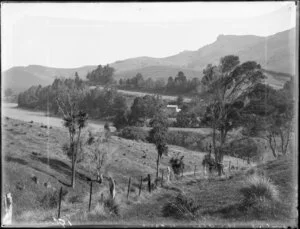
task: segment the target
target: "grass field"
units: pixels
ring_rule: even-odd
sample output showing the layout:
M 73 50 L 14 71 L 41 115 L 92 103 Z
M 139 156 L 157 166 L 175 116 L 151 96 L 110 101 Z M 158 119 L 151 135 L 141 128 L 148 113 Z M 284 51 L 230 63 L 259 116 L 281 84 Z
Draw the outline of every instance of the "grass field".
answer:
M 76 187 L 73 191 L 69 186 L 71 174 L 71 166 L 70 159 L 62 152 L 62 145 L 68 141 L 68 132 L 64 129 L 53 127 L 43 128 L 37 123 L 28 123 L 10 119 L 2 119 L 2 185 L 4 193 L 11 192 L 13 197 L 13 224 L 48 225 L 54 223 L 53 217 L 57 217 L 57 192 L 61 186 L 66 194 L 62 202 L 62 218 L 68 218 L 72 224 L 139 224 L 204 225 L 222 223 L 238 225 L 239 223 L 256 221 L 249 216 L 243 216 L 229 217 L 230 213 L 224 213 L 224 209 L 239 203 L 241 197 L 239 191 L 245 176 L 245 172 L 250 168 L 241 160 L 230 157 L 225 157 L 225 161 L 230 161 L 234 165 L 239 164 L 239 170 L 235 170 L 221 179 L 219 178 L 204 179 L 201 164 L 204 153 L 188 150 L 182 147 L 174 146 L 169 146 L 169 155 L 162 158 L 160 168 L 166 169 L 170 158 L 179 152 L 184 156 L 184 161 L 186 165 L 183 177 L 155 189 L 151 194 L 146 191 L 146 182 L 143 182 L 143 190 L 139 197 L 138 192 L 138 185 L 141 175 L 144 179 L 147 174 L 151 174 L 153 180 L 155 173 L 157 152 L 152 144 L 128 140 L 113 136 L 107 145 L 110 155 L 104 170 L 104 175 L 112 175 L 116 181 L 116 198 L 120 207 L 120 217 L 104 214 L 98 204 L 101 194 L 108 195 L 108 186 L 106 182 L 93 185 L 93 199 L 90 213 L 88 212 L 89 190 L 89 179 L 94 179 L 93 172 L 96 168 L 87 159 L 78 164 L 76 178 Z M 172 199 L 178 192 L 184 192 L 195 197 L 201 205 L 200 213 L 201 217 L 191 221 L 187 221 L 163 216 L 161 209 L 164 204 Z M 282 201 L 290 198 L 286 204 L 292 203 L 291 194 L 294 188 L 291 172 L 293 167 L 290 159 L 284 159 L 283 163 L 277 162 L 262 165 L 261 169 L 268 171 L 269 175 L 281 188 Z M 130 176 L 132 187 L 130 191 L 129 199 L 127 199 L 127 183 Z M 87 155 L 92 151 L 92 146 L 86 146 L 85 151 Z M 32 176 L 38 177 L 38 183 L 33 182 Z M 284 214 L 285 220 L 292 220 Z M 197 173 L 194 177 L 195 164 Z M 86 137 L 87 131 L 82 134 Z M 46 201 L 49 196 L 50 202 Z M 265 222 L 261 220 L 257 223 Z M 280 218 L 280 222 L 284 219 Z

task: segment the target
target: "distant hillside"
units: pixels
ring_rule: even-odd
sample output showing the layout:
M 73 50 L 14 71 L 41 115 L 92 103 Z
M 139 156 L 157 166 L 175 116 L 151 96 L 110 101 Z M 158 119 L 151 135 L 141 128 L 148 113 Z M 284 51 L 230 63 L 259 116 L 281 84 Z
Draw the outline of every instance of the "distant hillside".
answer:
M 200 77 L 198 78 L 202 77 L 202 71 L 199 71 L 182 67 L 168 66 L 149 66 L 137 69 L 120 72 L 115 74 L 115 78 L 117 79 L 122 78 L 130 78 L 134 76 L 138 73 L 142 73 L 143 77 L 147 79 L 149 77 L 153 79 L 164 78 L 166 81 L 169 76 L 173 76 L 173 77 L 177 75 L 179 71 L 183 71 L 187 78 Z
M 2 81 L 5 88 L 12 88 L 14 91 L 19 92 L 23 91 L 33 85 L 39 85 L 39 84 L 43 86 L 51 84 L 56 77 L 74 77 L 76 71 L 82 79 L 85 79 L 87 72 L 93 70 L 97 66 L 85 66 L 78 68 L 56 68 L 37 65 L 30 65 L 26 67 L 13 67 L 2 73 Z
M 267 82 L 280 88 L 289 77 L 284 77 L 287 75 L 295 75 L 295 28 L 266 37 L 248 35 L 219 35 L 216 41 L 195 51 L 185 51 L 175 55 L 163 58 L 141 57 L 120 60 L 110 64 L 115 70 L 115 78 L 130 78 L 134 76 L 139 72 L 145 77 L 158 78 L 162 78 L 166 79 L 170 76 L 175 76 L 179 71 L 183 71 L 188 78 L 197 77 L 201 78 L 203 69 L 208 63 L 216 64 L 224 55 L 234 54 L 240 57 L 241 62 L 253 60 L 259 63 L 267 72 L 268 78 Z M 94 65 L 75 68 L 56 68 L 34 65 L 30 65 L 26 67 L 14 67 L 2 73 L 2 79 L 8 83 L 4 86 L 19 89 L 25 89 L 32 85 L 42 84 L 43 85 L 51 83 L 55 77 L 73 77 L 76 71 L 84 80 L 88 72 L 98 67 Z

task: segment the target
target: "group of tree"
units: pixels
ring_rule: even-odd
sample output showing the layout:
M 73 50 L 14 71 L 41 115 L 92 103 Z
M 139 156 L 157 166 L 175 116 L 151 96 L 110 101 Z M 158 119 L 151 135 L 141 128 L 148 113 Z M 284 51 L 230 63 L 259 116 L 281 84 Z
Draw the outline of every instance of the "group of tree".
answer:
M 123 79 L 121 78 L 118 83 L 118 88 L 126 90 L 136 90 L 148 92 L 159 92 L 163 93 L 165 88 L 166 83 L 164 79 L 160 78 L 154 80 L 151 78 L 144 79 L 143 75 L 141 73 L 137 73 L 136 76 L 132 77 L 133 78 Z
M 165 90 L 168 94 L 188 94 L 195 93 L 199 92 L 200 80 L 200 79 L 195 77 L 191 79 L 188 79 L 182 71 L 179 71 L 176 77 L 173 78 L 171 75 L 168 79 L 168 81 Z
M 116 70 L 108 65 L 104 65 L 106 66 L 99 65 L 98 67 L 91 72 L 88 73 L 86 77 L 89 81 L 90 82 L 95 85 L 105 85 L 110 84 L 114 82 L 113 75 L 115 71 Z
M 212 128 L 212 144 L 216 162 L 222 164 L 224 154 L 226 154 L 226 145 L 228 132 L 239 127 L 243 127 L 247 132 L 251 132 L 252 136 L 257 136 L 260 134 L 269 141 L 271 149 L 273 147 L 271 143 L 275 141 L 275 135 L 280 135 L 284 142 L 283 151 L 285 150 L 290 131 L 292 119 L 292 97 L 287 98 L 290 93 L 285 93 L 284 90 L 276 90 L 262 83 L 266 76 L 264 76 L 260 65 L 253 61 L 248 61 L 241 64 L 238 56 L 230 55 L 221 58 L 219 65 L 213 65 L 209 64 L 203 71 L 203 77 L 201 81 L 202 91 L 202 95 L 208 103 L 203 117 L 201 121 Z M 219 172 L 221 176 L 221 166 Z
M 120 109 L 115 113 L 115 117 L 113 121 L 114 125 L 117 129 L 121 129 L 127 126 L 142 126 L 147 125 L 147 120 L 150 120 L 155 116 L 159 109 L 162 109 L 165 105 L 164 101 L 162 100 L 161 96 L 146 95 L 142 97 L 136 97 L 133 102 L 129 110 L 125 107 L 121 108 L 121 106 L 117 107 Z
M 293 109 L 294 105 L 293 96 L 289 87 L 288 86 L 291 82 L 288 80 L 283 89 L 276 90 L 269 86 L 264 84 L 259 84 L 251 94 L 249 95 L 250 101 L 246 111 L 251 111 L 251 115 L 245 116 L 245 121 L 246 127 L 244 131 L 244 134 L 249 136 L 256 137 L 266 140 L 268 143 L 272 153 L 275 158 L 278 156 L 278 150 L 284 155 L 286 154 L 293 130 L 293 116 L 294 112 Z
M 91 90 L 78 75 L 74 79 L 68 78 L 66 79 L 57 77 L 51 85 L 44 87 L 40 86 L 33 86 L 24 92 L 19 94 L 18 99 L 18 104 L 20 107 L 45 110 L 57 115 L 59 111 L 59 107 L 56 101 L 57 96 L 65 103 L 68 103 L 68 98 L 70 98 L 77 103 L 79 109 L 84 110 L 92 118 L 102 118 L 109 119 L 114 117 L 116 113 L 127 108 L 126 99 L 122 95 L 117 92 L 116 88 L 108 86 L 101 90 L 97 88 Z
M 167 83 L 162 79 L 158 79 L 154 80 L 150 78 L 145 79 L 141 73 L 137 73 L 137 75 L 131 78 L 125 79 L 120 79 L 118 86 L 121 89 L 125 89 L 129 90 L 131 89 L 149 92 L 152 92 L 166 94 L 191 94 L 196 93 L 199 88 L 200 82 L 199 78 L 188 79 L 181 70 L 174 78 L 170 76 Z

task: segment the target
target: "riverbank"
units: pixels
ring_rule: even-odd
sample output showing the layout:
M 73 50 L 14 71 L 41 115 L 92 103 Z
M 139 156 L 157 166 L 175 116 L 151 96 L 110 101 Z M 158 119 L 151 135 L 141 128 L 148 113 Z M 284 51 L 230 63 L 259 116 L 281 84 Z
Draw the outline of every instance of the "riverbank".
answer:
M 17 103 L 2 103 L 2 105 L 1 114 L 2 118 L 7 117 L 23 121 L 28 122 L 32 121 L 40 124 L 58 127 L 62 128 L 63 127 L 63 123 L 62 118 L 56 115 L 51 115 L 45 111 L 28 109 L 20 108 Z M 97 120 L 93 120 L 89 119 L 87 128 L 90 128 L 94 130 L 100 130 L 100 131 L 104 129 L 105 121 Z M 115 127 L 111 127 L 111 131 L 115 131 Z

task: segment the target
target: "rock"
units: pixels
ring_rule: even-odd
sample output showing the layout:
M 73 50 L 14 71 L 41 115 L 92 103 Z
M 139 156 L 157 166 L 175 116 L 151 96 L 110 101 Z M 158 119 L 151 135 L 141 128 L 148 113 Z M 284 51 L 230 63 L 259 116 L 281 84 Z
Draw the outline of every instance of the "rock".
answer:
M 49 182 L 45 182 L 44 185 L 46 188 L 51 188 L 51 183 Z
M 41 154 L 34 151 L 32 151 L 32 155 L 37 156 L 38 156 L 40 155 Z
M 31 123 L 33 123 L 33 121 L 28 122 Z
M 146 155 L 143 155 L 142 158 L 146 158 Z
M 25 185 L 23 183 L 19 182 L 16 183 L 16 187 L 18 190 L 22 190 L 25 189 Z
M 31 179 L 35 184 L 38 184 L 39 183 L 38 179 L 34 174 L 33 176 L 32 174 Z

